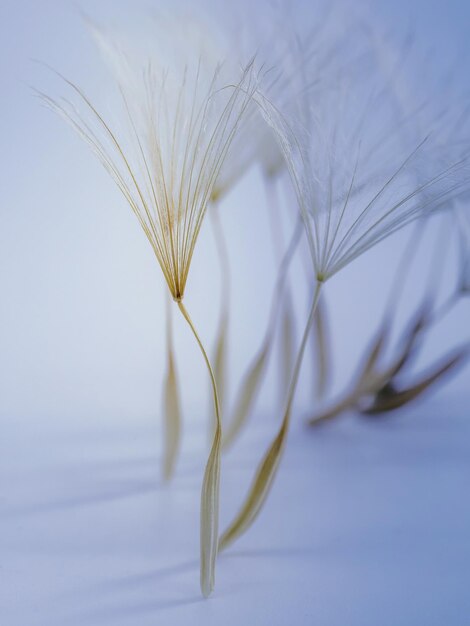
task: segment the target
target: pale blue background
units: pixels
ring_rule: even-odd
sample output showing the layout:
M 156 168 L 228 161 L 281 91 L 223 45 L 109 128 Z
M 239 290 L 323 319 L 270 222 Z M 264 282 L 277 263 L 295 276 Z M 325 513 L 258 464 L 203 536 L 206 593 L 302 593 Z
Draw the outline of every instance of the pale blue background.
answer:
M 49 63 L 80 83 L 93 84 L 103 71 L 79 16 L 80 8 L 97 20 L 122 22 L 130 5 L 123 2 L 88 3 L 3 1 L 0 7 L 2 95 L 0 102 L 2 210 L 0 216 L 0 282 L 3 296 L 0 311 L 1 346 L 0 357 L 0 409 L 3 419 L 20 420 L 32 414 L 60 417 L 63 422 L 109 412 L 123 417 L 155 413 L 163 367 L 164 290 L 160 271 L 133 216 L 98 163 L 65 125 L 42 107 L 29 90 L 29 85 L 57 91 L 57 84 L 34 59 Z M 264 327 L 275 273 L 262 184 L 256 170 L 227 198 L 222 208 L 223 221 L 231 237 L 230 250 L 235 277 L 232 353 L 234 375 L 241 371 Z M 364 256 L 327 286 L 338 356 L 338 382 L 345 379 L 378 315 L 401 246 L 401 235 Z M 423 50 L 435 48 L 444 60 L 452 58 L 458 51 L 463 70 L 468 53 L 468 21 L 470 12 L 465 2 L 370 3 L 390 29 L 419 21 L 417 31 Z M 208 222 L 201 236 L 189 282 L 187 302 L 206 342 L 211 341 L 218 314 L 218 273 L 214 263 L 213 241 Z M 192 420 L 204 409 L 199 386 L 205 376 L 197 350 L 179 319 L 177 327 L 185 401 Z M 467 331 L 468 307 L 462 305 L 446 326 L 431 339 L 431 352 L 453 345 Z M 449 391 L 466 392 L 468 373 L 463 372 L 448 386 Z M 299 270 L 303 303 L 298 304 L 299 324 L 305 319 L 303 271 Z M 250 3 L 250 20 L 262 19 L 254 3 Z M 420 254 L 418 262 L 427 265 L 431 252 Z M 307 367 L 299 398 L 310 382 Z M 468 81 L 468 72 L 462 72 L 462 81 Z M 268 408 L 269 395 L 261 401 Z
M 161 382 L 164 371 L 164 286 L 160 271 L 137 222 L 102 168 L 68 128 L 34 99 L 29 84 L 46 90 L 57 84 L 34 59 L 50 63 L 80 83 L 99 83 L 102 70 L 78 15 L 80 7 L 97 20 L 123 20 L 135 2 L 1 1 L 0 6 L 0 191 L 0 622 L 6 626 L 196 624 L 316 624 L 320 626 L 465 626 L 468 622 L 469 540 L 469 368 L 424 403 L 380 426 L 347 419 L 315 437 L 302 430 L 302 418 L 313 411 L 310 366 L 307 361 L 300 383 L 292 437 L 276 488 L 257 524 L 220 565 L 215 599 L 207 604 L 198 602 L 198 499 L 207 443 L 208 383 L 199 352 L 185 324 L 174 315 L 186 427 L 182 458 L 173 490 L 162 489 L 159 480 Z M 221 206 L 234 272 L 230 373 L 238 380 L 264 329 L 276 272 L 263 191 L 258 172 L 254 169 Z M 334 388 L 339 391 L 352 374 L 359 352 L 377 324 L 406 233 L 393 237 L 354 263 L 326 286 L 337 365 Z M 382 1 L 369 4 L 391 29 L 417 20 L 420 46 L 437 50 L 440 64 L 458 56 L 467 90 L 470 8 L 468 1 Z M 259 457 L 280 418 L 276 368 L 273 363 L 250 430 L 224 464 L 222 523 L 235 511 Z M 209 222 L 202 231 L 185 298 L 205 342 L 212 342 L 218 314 L 219 278 Z M 421 359 L 422 364 L 469 337 L 469 302 L 464 302 L 433 334 Z M 449 286 L 454 277 L 453 251 L 429 238 L 419 255 L 405 292 L 404 318 L 436 253 L 445 259 L 444 277 Z M 302 262 L 298 261 L 291 276 L 296 280 L 298 332 L 306 317 L 308 296 Z M 261 4 L 246 2 L 248 19 L 262 20 Z M 430 227 L 435 236 L 441 223 Z

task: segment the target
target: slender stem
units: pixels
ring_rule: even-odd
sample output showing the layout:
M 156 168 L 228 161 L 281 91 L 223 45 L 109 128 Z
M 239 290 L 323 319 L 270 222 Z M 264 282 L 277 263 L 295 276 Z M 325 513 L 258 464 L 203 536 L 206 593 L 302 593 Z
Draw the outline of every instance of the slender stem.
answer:
M 282 296 L 276 292 L 276 297 L 278 301 L 277 309 L 282 313 L 283 319 L 281 340 L 278 345 L 279 351 L 278 367 L 279 371 L 279 399 L 282 405 L 291 373 L 293 357 L 291 346 L 293 339 L 292 316 L 291 306 L 292 302 L 291 291 L 289 287 L 289 282 L 285 279 Z M 266 205 L 270 227 L 274 258 L 274 262 L 280 267 L 283 262 L 284 239 L 282 225 L 282 207 L 277 178 L 265 173 L 263 177 L 266 199 Z M 287 263 L 291 262 L 288 258 Z
M 216 379 L 206 351 L 187 311 L 182 301 L 178 299 L 177 304 L 183 316 L 189 325 L 198 344 L 206 364 L 211 379 L 216 420 L 216 424 L 213 441 L 204 473 L 204 478 L 201 493 L 201 526 L 200 530 L 201 544 L 200 548 L 201 552 L 201 589 L 204 596 L 208 597 L 214 588 L 215 569 L 218 547 L 219 497 L 220 487 L 220 464 L 222 429 Z
M 285 408 L 285 411 L 281 430 L 288 427 L 290 420 L 291 411 L 300 372 L 304 354 L 307 342 L 315 316 L 323 283 L 319 281 L 317 281 L 310 311 L 306 326 L 305 327 L 299 351 L 296 360 L 292 376 L 289 387 Z
M 227 244 L 223 230 L 219 214 L 219 207 L 217 203 L 213 201 L 210 212 L 211 221 L 213 228 L 217 252 L 220 263 L 222 292 L 222 319 L 226 314 L 229 309 L 231 286 L 231 278 L 230 263 Z
M 289 268 L 305 228 L 302 220 L 300 217 L 297 221 L 288 246 L 280 264 L 272 298 L 268 322 L 265 335 L 264 342 L 268 341 L 272 335 L 280 310 L 279 301 L 284 295 L 284 291 L 287 284 L 287 277 Z
M 219 404 L 217 388 L 216 382 L 212 367 L 209 358 L 200 338 L 195 328 L 187 310 L 181 300 L 176 302 L 183 316 L 189 325 L 198 344 L 205 361 L 210 377 L 213 391 L 214 401 L 214 406 L 218 429 L 221 426 Z
M 294 368 L 288 391 L 284 413 L 281 426 L 261 461 L 244 502 L 239 512 L 220 538 L 219 543 L 219 550 L 223 550 L 242 534 L 247 531 L 259 514 L 268 496 L 280 463 L 286 442 L 292 407 L 306 345 L 309 334 L 314 320 L 322 283 L 317 281 L 316 287 L 310 312 Z
M 219 206 L 213 200 L 210 210 L 211 221 L 213 229 L 220 269 L 221 291 L 220 309 L 217 334 L 212 359 L 213 359 L 214 373 L 218 389 L 219 404 L 222 411 L 224 405 L 226 381 L 226 347 L 229 324 L 229 318 L 231 294 L 231 271 L 227 243 L 222 226 L 219 213 Z M 213 424 L 210 424 L 209 436 L 212 437 L 213 428 Z
M 224 447 L 231 445 L 244 425 L 255 400 L 257 391 L 264 375 L 273 344 L 273 338 L 281 308 L 278 303 L 283 299 L 287 281 L 288 270 L 304 229 L 303 220 L 299 217 L 285 253 L 280 265 L 271 301 L 268 321 L 263 338 L 243 378 L 238 395 L 239 399 L 236 404 L 233 413 L 228 422 L 228 426 L 225 430 Z

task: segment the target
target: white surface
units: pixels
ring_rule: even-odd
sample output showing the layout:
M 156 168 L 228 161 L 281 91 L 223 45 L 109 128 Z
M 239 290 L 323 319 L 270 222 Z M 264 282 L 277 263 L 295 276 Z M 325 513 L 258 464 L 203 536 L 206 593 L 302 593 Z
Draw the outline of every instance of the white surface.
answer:
M 85 415 L 104 412 L 132 415 L 155 407 L 165 369 L 165 290 L 162 273 L 134 215 L 111 180 L 89 150 L 61 120 L 42 107 L 27 86 L 32 85 L 56 96 L 65 95 L 50 73 L 30 59 L 38 59 L 52 65 L 99 97 L 106 72 L 81 20 L 74 0 L 1 0 L 0 5 L 0 60 L 2 72 L 0 171 L 1 190 L 0 233 L 0 430 L 5 420 L 61 416 L 71 407 Z M 222 203 L 221 216 L 228 237 L 233 276 L 230 351 L 232 394 L 265 329 L 277 267 L 274 257 L 262 180 L 256 167 Z M 341 388 L 357 364 L 357 358 L 378 323 L 408 231 L 400 233 L 369 252 L 331 280 L 326 289 L 336 353 L 335 380 Z M 189 278 L 186 304 L 206 345 L 212 347 L 219 314 L 220 278 L 209 219 L 202 228 Z M 466 29 L 470 7 L 464 0 L 415 0 L 411 5 L 424 40 L 423 51 L 438 46 L 445 58 L 459 42 L 470 48 Z M 175 314 L 178 365 L 183 380 L 192 380 L 183 393 L 189 420 L 194 409 L 209 404 L 209 398 L 201 398 L 200 389 L 208 387 L 199 352 L 184 322 Z M 123 24 L 147 14 L 137 6 L 156 6 L 161 0 L 82 1 L 84 11 L 99 22 Z M 468 337 L 468 302 L 459 307 L 431 339 L 427 362 Z M 418 252 L 414 271 L 407 284 L 409 305 L 401 308 L 405 320 L 436 255 L 435 239 L 430 235 Z M 296 260 L 291 275 L 296 296 L 297 341 L 306 319 L 310 293 L 301 259 Z M 407 29 L 410 19 L 401 2 L 375 1 L 386 14 L 387 28 Z M 444 237 L 439 249 L 439 261 L 445 265 L 444 285 L 435 285 L 443 298 L 456 279 L 451 245 Z M 283 203 L 287 237 L 296 214 L 295 204 Z M 264 2 L 250 2 L 247 15 L 262 23 Z M 267 412 L 277 400 L 266 385 L 259 404 Z M 450 383 L 456 391 L 467 391 L 468 384 L 462 373 Z M 299 384 L 298 402 L 310 399 L 307 386 Z M 468 82 L 466 55 L 460 55 Z M 269 374 L 270 385 L 276 384 L 272 370 Z M 303 370 L 309 382 L 307 362 Z
M 219 560 L 215 595 L 206 602 L 200 598 L 198 578 L 198 520 L 199 492 L 204 458 L 202 442 L 186 433 L 184 454 L 171 489 L 160 485 L 156 418 L 128 420 L 126 426 L 101 417 L 82 425 L 50 424 L 45 432 L 39 422 L 27 431 L 12 427 L 1 448 L 0 619 L 2 626 L 80 626 L 180 624 L 230 625 L 234 624 L 346 626 L 466 626 L 470 615 L 470 506 L 467 495 L 470 476 L 470 420 L 467 408 L 453 400 L 451 414 L 444 394 L 412 409 L 411 413 L 373 422 L 348 417 L 313 433 L 304 429 L 299 422 L 295 425 L 280 472 L 267 506 L 251 531 Z M 259 430 L 256 421 L 223 464 L 222 519 L 226 521 L 237 505 L 268 435 L 269 420 Z

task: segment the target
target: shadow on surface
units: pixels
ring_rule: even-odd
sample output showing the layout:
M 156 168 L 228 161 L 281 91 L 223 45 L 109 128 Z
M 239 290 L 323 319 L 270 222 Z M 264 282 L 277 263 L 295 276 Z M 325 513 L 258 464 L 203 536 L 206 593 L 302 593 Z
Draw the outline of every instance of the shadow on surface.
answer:
M 138 616 L 166 611 L 196 604 L 204 601 L 201 595 L 184 595 L 184 584 L 175 582 L 173 589 L 176 593 L 180 587 L 182 598 L 166 598 L 158 599 L 158 594 L 164 587 L 162 583 L 166 578 L 183 574 L 199 568 L 199 560 L 189 560 L 175 564 L 171 564 L 142 573 L 137 573 L 126 576 L 101 581 L 80 590 L 75 589 L 70 598 L 62 597 L 63 604 L 69 607 L 68 615 L 63 615 L 64 623 L 68 622 L 98 626 L 109 623 L 118 624 L 132 620 Z
M 40 500 L 21 500 L 19 495 L 16 502 L 2 511 L 2 518 L 14 518 L 98 505 L 159 492 L 171 492 L 192 491 L 199 488 L 199 474 L 192 468 L 185 468 L 177 474 L 173 482 L 167 483 L 160 478 L 160 468 L 157 460 L 143 459 L 125 459 L 121 461 L 115 459 L 108 461 L 75 463 L 71 465 L 59 464 L 52 470 L 34 472 L 34 468 L 30 468 L 30 473 L 16 480 L 20 493 L 24 486 L 28 486 L 28 493 L 40 493 L 45 489 L 51 494 Z
M 118 603 L 112 606 L 106 607 L 98 607 L 84 610 L 73 614 L 72 619 L 74 624 L 87 624 L 87 626 L 100 626 L 107 623 L 120 624 L 125 621 L 130 623 L 134 626 L 136 617 L 146 614 L 150 616 L 153 614 L 205 602 L 203 596 L 194 596 L 178 599 L 178 598 L 166 600 L 155 600 L 151 601 L 147 600 Z M 64 621 L 59 620 L 55 623 L 67 623 L 71 615 L 64 615 Z

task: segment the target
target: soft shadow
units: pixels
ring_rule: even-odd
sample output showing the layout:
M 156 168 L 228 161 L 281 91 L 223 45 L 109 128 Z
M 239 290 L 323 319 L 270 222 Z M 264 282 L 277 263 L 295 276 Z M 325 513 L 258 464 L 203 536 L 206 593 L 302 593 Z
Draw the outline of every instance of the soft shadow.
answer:
M 177 474 L 172 482 L 165 482 L 159 475 L 159 466 L 155 461 L 150 465 L 146 459 L 136 459 L 134 463 L 127 459 L 121 463 L 118 461 L 85 463 L 81 466 L 57 466 L 49 480 L 35 474 L 32 479 L 27 476 L 22 477 L 23 482 L 31 481 L 32 487 L 36 484 L 44 485 L 53 482 L 50 491 L 57 490 L 57 495 L 41 501 L 23 502 L 12 506 L 2 512 L 2 518 L 14 518 L 98 505 L 159 492 L 173 492 L 192 491 L 199 486 L 195 472 L 187 469 Z M 56 485 L 57 476 L 61 477 L 60 484 Z
M 169 600 L 139 601 L 120 603 L 107 607 L 99 607 L 74 613 L 72 618 L 75 620 L 79 619 L 81 623 L 91 626 L 101 626 L 107 623 L 116 624 L 128 619 L 134 626 L 136 616 L 147 614 L 155 614 L 161 612 L 197 604 L 205 601 L 202 596 L 194 596 L 179 599 L 177 598 Z M 69 614 L 65 619 L 64 624 L 70 616 Z
M 69 495 L 55 499 L 43 502 L 29 503 L 23 506 L 13 507 L 3 513 L 4 517 L 10 518 L 40 514 L 89 506 L 97 505 L 122 499 L 134 497 L 157 491 L 160 486 L 156 483 L 143 484 L 136 481 L 136 483 L 116 486 L 108 490 L 100 491 L 96 493 L 85 494 L 77 496 Z
M 153 569 L 144 573 L 134 574 L 127 576 L 104 581 L 93 585 L 92 589 L 99 593 L 108 591 L 113 592 L 120 589 L 134 588 L 144 584 L 154 582 L 176 575 L 199 569 L 199 560 L 188 560 L 188 561 Z M 87 593 L 90 591 L 87 588 Z
M 201 595 L 186 597 L 166 599 L 154 599 L 153 597 L 162 587 L 161 583 L 164 579 L 199 568 L 199 560 L 190 560 L 154 569 L 147 572 L 135 574 L 96 583 L 80 590 L 74 589 L 73 598 L 74 603 L 78 600 L 80 608 L 76 611 L 72 609 L 73 619 L 87 624 L 100 626 L 106 623 L 119 623 L 123 620 L 135 618 L 137 615 L 157 613 L 196 604 L 204 601 Z M 141 600 L 135 599 L 135 596 L 140 593 L 144 596 Z M 125 599 L 126 594 L 134 595 L 134 598 Z M 83 607 L 97 603 L 97 606 Z M 174 589 L 178 589 L 175 584 Z M 144 587 L 148 589 L 142 591 Z

